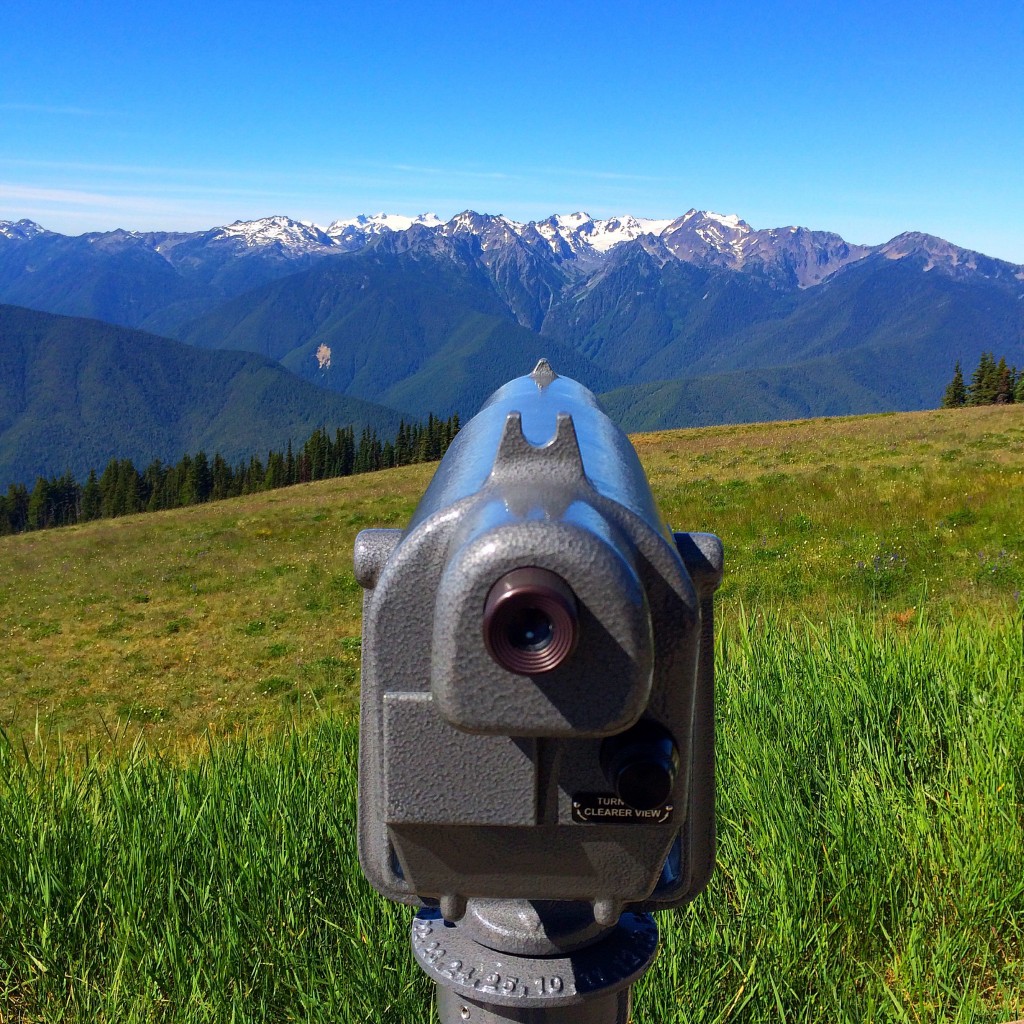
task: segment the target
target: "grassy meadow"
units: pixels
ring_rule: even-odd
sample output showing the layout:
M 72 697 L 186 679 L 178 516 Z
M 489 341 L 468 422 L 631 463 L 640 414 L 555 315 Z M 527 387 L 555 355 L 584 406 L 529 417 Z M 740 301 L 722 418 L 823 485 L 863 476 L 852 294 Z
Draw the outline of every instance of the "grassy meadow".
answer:
M 665 516 L 676 529 L 713 530 L 727 543 L 717 655 L 719 691 L 719 861 L 712 884 L 690 909 L 661 917 L 664 950 L 636 994 L 636 1024 L 706 1021 L 970 1020 L 1004 1022 L 1024 1016 L 1024 440 L 1024 409 L 1012 406 L 665 432 L 634 438 Z M 0 1022 L 428 1021 L 429 988 L 407 952 L 407 910 L 389 906 L 367 889 L 356 864 L 353 837 L 360 594 L 351 570 L 352 540 L 365 525 L 403 526 L 434 469 L 418 466 L 185 509 L 0 540 L 0 981 Z

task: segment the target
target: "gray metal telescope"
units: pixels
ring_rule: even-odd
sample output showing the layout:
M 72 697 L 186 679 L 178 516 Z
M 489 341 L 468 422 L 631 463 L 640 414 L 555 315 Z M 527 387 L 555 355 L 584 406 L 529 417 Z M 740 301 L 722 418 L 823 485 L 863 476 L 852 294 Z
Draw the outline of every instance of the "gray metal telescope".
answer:
M 658 941 L 651 912 L 687 903 L 707 885 L 715 856 L 713 595 L 722 577 L 722 545 L 713 534 L 671 532 L 661 519 L 634 448 L 583 386 L 556 374 L 543 359 L 532 372 L 501 387 L 457 435 L 405 530 L 364 530 L 355 541 L 355 572 L 364 592 L 359 780 L 360 865 L 372 885 L 389 899 L 421 906 L 412 925 L 413 954 L 436 983 L 441 1023 L 625 1024 L 631 984 L 650 966 Z

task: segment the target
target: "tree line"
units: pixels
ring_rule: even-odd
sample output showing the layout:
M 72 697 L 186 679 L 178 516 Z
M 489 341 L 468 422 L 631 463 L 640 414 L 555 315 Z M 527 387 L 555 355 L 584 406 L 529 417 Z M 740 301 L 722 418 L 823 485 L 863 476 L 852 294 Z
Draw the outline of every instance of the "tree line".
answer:
M 949 408 L 995 404 L 1024 403 L 1024 370 L 1009 366 L 1003 356 L 997 363 L 993 353 L 983 352 L 969 384 L 965 382 L 960 361 L 956 361 L 954 375 L 944 392 L 942 407 Z
M 100 474 L 91 469 L 83 485 L 69 473 L 47 479 L 39 476 L 31 492 L 24 484 L 11 484 L 5 495 L 0 495 L 0 535 L 67 525 L 147 511 L 170 509 L 313 481 L 440 459 L 460 428 L 458 414 L 443 420 L 431 414 L 426 423 L 400 424 L 396 437 L 382 442 L 374 429 L 364 428 L 357 440 L 353 426 L 336 429 L 333 439 L 324 428 L 317 428 L 296 452 L 290 441 L 285 451 L 269 451 L 265 462 L 255 455 L 232 466 L 217 452 L 211 460 L 204 451 L 185 456 L 176 464 L 163 464 L 158 458 L 140 472 L 130 459 L 111 459 Z

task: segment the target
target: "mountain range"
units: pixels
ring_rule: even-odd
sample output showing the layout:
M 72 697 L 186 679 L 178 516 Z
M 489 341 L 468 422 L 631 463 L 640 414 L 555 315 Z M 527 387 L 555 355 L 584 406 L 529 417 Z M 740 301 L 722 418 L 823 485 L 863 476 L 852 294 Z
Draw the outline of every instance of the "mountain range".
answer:
M 467 211 L 443 222 L 435 216 L 365 215 L 320 227 L 277 216 L 195 232 L 106 232 L 67 237 L 28 221 L 0 222 L 0 302 L 142 330 L 189 344 L 181 358 L 201 367 L 199 349 L 238 349 L 263 356 L 307 384 L 411 414 L 471 414 L 492 389 L 545 355 L 558 370 L 605 394 L 609 410 L 629 429 L 935 406 L 957 358 L 972 367 L 984 350 L 1024 364 L 1024 268 L 912 231 L 875 247 L 849 243 L 835 233 L 790 227 L 756 230 L 737 216 L 691 210 L 669 221 L 622 216 L 599 221 L 580 212 L 525 223 Z

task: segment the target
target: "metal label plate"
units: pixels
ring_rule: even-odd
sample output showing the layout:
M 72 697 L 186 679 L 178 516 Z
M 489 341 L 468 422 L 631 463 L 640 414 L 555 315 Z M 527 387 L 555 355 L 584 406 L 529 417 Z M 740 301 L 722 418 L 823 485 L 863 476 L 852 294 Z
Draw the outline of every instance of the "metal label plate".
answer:
M 633 808 L 611 793 L 594 793 L 586 792 L 574 794 L 572 801 L 572 817 L 574 822 L 586 824 L 666 824 L 672 820 L 673 804 L 666 804 L 652 809 L 644 810 Z

